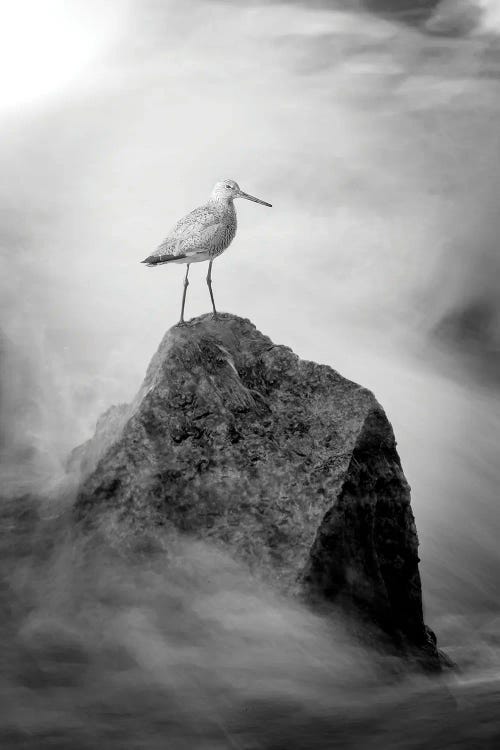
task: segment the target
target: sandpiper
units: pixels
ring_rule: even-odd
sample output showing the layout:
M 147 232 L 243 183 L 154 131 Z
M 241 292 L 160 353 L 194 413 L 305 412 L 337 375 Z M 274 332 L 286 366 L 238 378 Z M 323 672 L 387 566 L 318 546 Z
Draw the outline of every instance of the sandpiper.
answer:
M 188 281 L 189 267 L 191 263 L 209 261 L 208 273 L 206 279 L 210 294 L 214 316 L 217 315 L 212 288 L 211 272 L 213 261 L 228 248 L 235 236 L 237 227 L 236 213 L 233 201 L 239 197 L 270 207 L 271 204 L 243 192 L 235 181 L 227 179 L 216 183 L 209 200 L 206 204 L 195 209 L 178 221 L 171 231 L 155 252 L 141 262 L 150 267 L 171 263 L 180 263 L 187 264 L 183 290 L 180 323 L 184 323 L 184 311 Z

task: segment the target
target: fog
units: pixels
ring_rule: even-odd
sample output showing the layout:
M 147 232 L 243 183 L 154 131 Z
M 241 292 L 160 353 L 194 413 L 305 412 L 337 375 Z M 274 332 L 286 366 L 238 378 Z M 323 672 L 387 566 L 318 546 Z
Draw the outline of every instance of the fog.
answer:
M 393 423 L 405 472 L 409 480 L 419 536 L 426 619 L 455 658 L 460 659 L 475 634 L 479 669 L 493 658 L 480 633 L 489 633 L 497 615 L 496 582 L 500 573 L 497 452 L 500 325 L 498 236 L 500 67 L 500 17 L 495 1 L 420 3 L 370 3 L 153 2 L 53 3 L 29 22 L 24 43 L 10 45 L 1 80 L 0 293 L 2 340 L 2 484 L 6 495 L 34 488 L 46 497 L 45 517 L 69 451 L 92 434 L 97 417 L 111 404 L 133 399 L 163 332 L 178 320 L 183 268 L 148 269 L 140 265 L 180 216 L 206 200 L 218 177 L 236 178 L 243 190 L 273 203 L 273 210 L 240 201 L 238 238 L 213 268 L 214 291 L 219 308 L 251 319 L 262 331 L 307 359 L 323 362 L 374 391 Z M 210 309 L 203 265 L 192 267 L 186 315 L 197 315 Z M 312 659 L 338 659 L 318 623 Z M 64 613 L 71 584 L 52 574 L 62 563 L 52 562 L 43 586 L 61 586 Z M 13 34 L 37 4 L 24 1 L 12 13 Z M 142 627 L 144 608 L 139 601 L 129 636 Z M 363 655 L 356 691 L 371 678 Z M 309 627 L 298 611 L 295 622 L 299 641 Z M 22 567 L 29 581 L 33 563 L 28 555 Z M 77 613 L 70 626 L 78 631 L 83 627 Z M 267 613 L 267 594 L 255 594 Z

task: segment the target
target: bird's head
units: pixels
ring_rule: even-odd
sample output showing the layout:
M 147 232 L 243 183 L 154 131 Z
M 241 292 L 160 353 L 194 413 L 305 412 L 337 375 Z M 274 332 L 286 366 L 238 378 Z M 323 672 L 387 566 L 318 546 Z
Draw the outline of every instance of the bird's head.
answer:
M 216 183 L 212 192 L 212 199 L 220 202 L 227 203 L 235 198 L 243 198 L 272 208 L 271 204 L 259 199 L 244 192 L 240 189 L 238 184 L 234 180 L 226 179 Z

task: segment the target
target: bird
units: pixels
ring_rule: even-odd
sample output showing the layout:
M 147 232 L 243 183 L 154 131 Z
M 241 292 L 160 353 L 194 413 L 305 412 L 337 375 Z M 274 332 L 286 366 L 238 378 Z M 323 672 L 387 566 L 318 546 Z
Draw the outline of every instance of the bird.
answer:
M 178 221 L 164 240 L 153 253 L 142 261 L 148 267 L 154 267 L 170 263 L 179 263 L 187 265 L 184 281 L 179 325 L 185 324 L 184 315 L 189 269 L 191 263 L 210 261 L 206 278 L 215 319 L 217 315 L 213 294 L 211 273 L 213 261 L 227 249 L 235 237 L 237 226 L 237 221 L 234 198 L 243 198 L 269 207 L 273 205 L 244 192 L 234 180 L 226 179 L 216 182 L 209 199 L 205 204 L 195 209 Z

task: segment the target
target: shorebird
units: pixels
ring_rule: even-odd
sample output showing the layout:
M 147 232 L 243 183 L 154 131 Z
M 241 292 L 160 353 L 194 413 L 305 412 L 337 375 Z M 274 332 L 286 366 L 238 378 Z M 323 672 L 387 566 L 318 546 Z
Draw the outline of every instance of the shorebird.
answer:
M 243 192 L 235 181 L 227 179 L 216 183 L 207 203 L 195 209 L 178 221 L 157 250 L 141 262 L 150 267 L 171 263 L 187 264 L 182 297 L 180 324 L 184 324 L 184 312 L 190 263 L 209 261 L 208 273 L 206 279 L 210 294 L 214 317 L 217 315 L 212 288 L 211 272 L 213 261 L 228 248 L 236 234 L 237 222 L 234 199 L 240 197 L 270 207 L 271 204 Z

